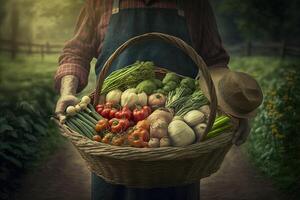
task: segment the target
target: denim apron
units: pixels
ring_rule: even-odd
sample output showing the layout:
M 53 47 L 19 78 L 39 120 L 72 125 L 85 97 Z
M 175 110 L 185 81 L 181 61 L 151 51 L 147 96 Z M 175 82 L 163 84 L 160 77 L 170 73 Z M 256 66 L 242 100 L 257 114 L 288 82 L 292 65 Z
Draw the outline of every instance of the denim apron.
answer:
M 141 8 L 119 9 L 120 0 L 114 0 L 112 14 L 104 40 L 102 50 L 98 58 L 95 69 L 98 76 L 104 64 L 111 54 L 121 45 L 132 37 L 146 33 L 153 32 L 159 32 L 179 37 L 187 43 L 191 45 L 191 40 L 186 22 L 184 17 L 184 13 L 181 8 L 180 1 L 177 1 L 177 9 L 145 8 Z M 195 78 L 198 72 L 198 68 L 188 56 L 176 47 L 163 41 L 157 40 L 152 40 L 136 44 L 128 48 L 120 55 L 114 61 L 108 74 L 116 70 L 131 64 L 138 60 L 143 61 L 153 61 L 155 65 L 166 68 L 179 74 Z M 121 185 L 114 185 L 106 182 L 101 178 L 92 173 L 92 200 L 182 200 L 199 200 L 200 192 L 200 181 L 196 183 L 176 187 L 143 189 L 139 188 L 131 188 Z

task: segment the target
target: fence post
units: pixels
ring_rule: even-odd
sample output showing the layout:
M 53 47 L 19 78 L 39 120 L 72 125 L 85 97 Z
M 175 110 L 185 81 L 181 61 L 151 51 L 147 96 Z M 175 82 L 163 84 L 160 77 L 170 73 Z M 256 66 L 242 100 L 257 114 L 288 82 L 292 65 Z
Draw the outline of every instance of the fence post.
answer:
M 283 39 L 280 53 L 281 55 L 281 59 L 284 59 L 286 52 L 286 40 L 284 40 Z
M 50 52 L 50 46 L 49 42 L 46 42 L 45 46 L 46 48 L 46 53 L 49 54 Z
M 250 40 L 248 42 L 247 40 L 246 47 L 246 53 L 245 51 L 246 55 L 247 56 L 251 56 L 252 52 L 252 44 Z
M 44 45 L 41 45 L 41 57 L 43 61 L 44 59 L 44 53 L 45 55 L 44 49 Z
M 28 45 L 28 54 L 31 55 L 32 53 L 32 45 L 30 41 L 29 41 L 27 45 Z

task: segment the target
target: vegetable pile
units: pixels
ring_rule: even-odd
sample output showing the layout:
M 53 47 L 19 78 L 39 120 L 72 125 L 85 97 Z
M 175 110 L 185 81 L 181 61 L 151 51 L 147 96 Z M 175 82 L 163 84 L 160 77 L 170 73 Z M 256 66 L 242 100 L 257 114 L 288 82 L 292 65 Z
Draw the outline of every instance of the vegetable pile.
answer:
M 95 141 L 117 146 L 127 146 L 139 148 L 150 148 L 167 147 L 171 146 L 178 147 L 186 146 L 198 142 L 215 137 L 224 132 L 232 130 L 233 126 L 229 117 L 223 114 L 219 114 L 214 123 L 212 128 L 204 139 L 203 136 L 210 115 L 209 102 L 199 88 L 199 82 L 192 78 L 180 76 L 173 72 L 168 73 L 160 80 L 155 77 L 155 65 L 151 62 L 137 62 L 132 65 L 116 71 L 112 73 L 105 79 L 101 93 L 103 100 L 94 108 L 90 103 L 91 99 L 87 96 L 84 96 L 79 104 L 74 106 L 69 106 L 66 110 L 66 118 L 65 123 L 71 129 Z

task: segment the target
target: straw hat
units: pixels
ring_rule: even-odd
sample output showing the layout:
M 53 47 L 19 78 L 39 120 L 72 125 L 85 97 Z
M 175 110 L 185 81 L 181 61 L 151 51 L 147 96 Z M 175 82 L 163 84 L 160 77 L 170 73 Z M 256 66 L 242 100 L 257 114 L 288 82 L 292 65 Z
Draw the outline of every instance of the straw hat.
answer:
M 263 99 L 263 95 L 260 87 L 256 80 L 248 74 L 240 72 L 232 71 L 230 69 L 223 67 L 214 67 L 210 69 L 210 73 L 216 90 L 216 94 L 218 102 L 218 106 L 226 113 L 239 118 L 245 118 L 254 117 L 256 114 L 256 110 L 261 104 Z M 209 98 L 209 95 L 204 79 L 200 77 L 200 86 L 205 96 Z

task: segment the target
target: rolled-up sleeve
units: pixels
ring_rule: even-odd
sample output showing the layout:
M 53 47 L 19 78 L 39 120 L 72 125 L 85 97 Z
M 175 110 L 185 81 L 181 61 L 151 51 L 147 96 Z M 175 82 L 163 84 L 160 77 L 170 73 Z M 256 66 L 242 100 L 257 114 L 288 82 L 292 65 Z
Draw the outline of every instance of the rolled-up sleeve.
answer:
M 83 8 L 79 16 L 75 33 L 72 39 L 66 42 L 59 58 L 59 65 L 57 70 L 55 74 L 55 87 L 56 91 L 60 90 L 62 76 L 63 77 L 67 75 L 72 75 L 76 76 L 79 80 L 79 84 L 77 92 L 79 92 L 84 89 L 88 82 L 88 78 L 90 70 L 90 63 L 92 59 L 96 56 L 97 48 L 97 41 L 95 35 L 95 26 L 91 19 L 90 21 L 85 8 Z
M 228 67 L 229 60 L 230 58 L 227 52 L 223 46 L 221 38 L 219 34 L 215 17 L 212 7 L 209 0 L 195 0 L 193 4 L 189 4 L 193 7 L 187 8 L 191 11 L 187 13 L 187 19 L 194 48 L 198 53 L 203 58 L 206 63 L 208 67 L 212 67 L 216 66 L 223 67 Z

